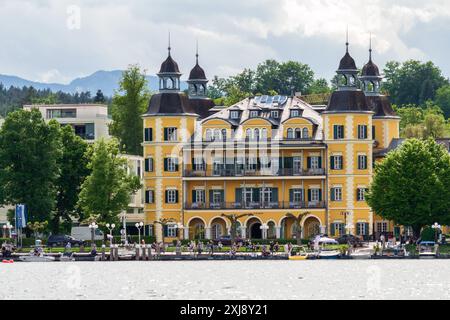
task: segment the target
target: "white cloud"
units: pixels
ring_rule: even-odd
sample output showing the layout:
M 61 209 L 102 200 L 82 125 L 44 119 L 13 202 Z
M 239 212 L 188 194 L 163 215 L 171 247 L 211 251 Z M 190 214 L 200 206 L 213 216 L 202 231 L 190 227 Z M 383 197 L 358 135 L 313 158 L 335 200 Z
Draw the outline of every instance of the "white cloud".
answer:
M 125 2 L 118 0 L 0 0 L 3 34 L 0 55 L 0 73 L 13 74 L 33 79 L 64 82 L 75 77 L 92 73 L 100 69 L 108 70 L 125 68 L 130 63 L 140 63 L 151 75 L 157 71 L 166 54 L 168 29 L 172 34 L 173 55 L 179 63 L 183 73 L 187 74 L 194 63 L 195 45 L 197 37 L 200 42 L 201 62 L 210 77 L 214 75 L 227 76 L 248 67 L 252 67 L 267 58 L 286 59 L 296 59 L 309 64 L 322 76 L 331 77 L 344 49 L 346 27 L 349 26 L 352 53 L 361 66 L 367 55 L 369 33 L 373 34 L 374 50 L 380 66 L 388 60 L 405 60 L 411 58 L 434 60 L 450 76 L 450 69 L 442 57 L 418 42 L 410 40 L 415 36 L 435 39 L 442 51 L 450 49 L 450 45 L 445 42 L 447 29 L 431 35 L 421 32 L 421 26 L 434 24 L 442 20 L 450 22 L 450 3 L 446 0 L 429 0 L 425 2 L 416 0 L 345 0 L 170 0 L 134 0 Z M 66 10 L 70 5 L 80 6 L 80 29 L 67 28 L 67 22 L 71 17 Z

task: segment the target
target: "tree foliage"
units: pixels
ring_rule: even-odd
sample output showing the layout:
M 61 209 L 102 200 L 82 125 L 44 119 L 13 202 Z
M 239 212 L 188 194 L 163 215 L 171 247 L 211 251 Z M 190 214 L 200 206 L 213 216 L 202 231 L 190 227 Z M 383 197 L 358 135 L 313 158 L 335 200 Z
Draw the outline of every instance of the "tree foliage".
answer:
M 24 204 L 28 206 L 28 217 L 31 222 L 41 222 L 47 220 L 54 209 L 57 190 L 57 182 L 60 172 L 58 161 L 61 155 L 61 145 L 59 137 L 59 124 L 55 121 L 46 123 L 38 110 L 27 111 L 19 110 L 9 114 L 5 120 L 4 124 L 0 131 L 0 184 L 2 188 L 0 203 L 9 205 Z
M 122 153 L 134 155 L 143 155 L 142 145 L 143 139 L 143 126 L 142 115 L 146 110 L 150 95 L 147 86 L 147 81 L 145 76 L 145 72 L 141 71 L 140 67 L 136 65 L 131 65 L 127 70 L 123 72 L 122 78 L 119 84 L 119 91 L 114 95 L 112 103 L 112 114 L 113 122 L 111 126 L 111 132 L 118 140 L 120 144 L 120 149 Z
M 429 100 L 434 100 L 438 89 L 448 84 L 448 80 L 443 77 L 440 69 L 431 62 L 424 63 L 414 60 L 411 60 L 401 63 L 394 61 L 387 62 L 384 72 L 386 77 L 386 81 L 383 85 L 383 90 L 389 94 L 393 103 L 398 105 L 411 104 L 422 105 Z
M 414 233 L 418 235 L 422 227 L 438 222 L 444 225 L 450 223 L 450 156 L 445 148 L 431 139 L 427 140 L 409 139 L 399 148 L 389 153 L 384 161 L 376 165 L 374 179 L 367 197 L 367 202 L 376 213 L 385 219 L 393 221 L 397 224 L 413 227 Z
M 129 175 L 127 171 L 127 160 L 119 155 L 118 141 L 114 140 L 107 142 L 100 140 L 95 144 L 91 161 L 87 167 L 92 171 L 83 183 L 79 197 L 78 205 L 86 216 L 97 216 L 97 224 L 102 225 L 109 223 L 118 223 L 118 215 L 128 207 L 131 195 L 137 192 L 141 188 L 140 178 L 134 175 Z
M 61 149 L 61 156 L 59 160 L 60 175 L 56 181 L 57 188 L 56 207 L 51 219 L 51 229 L 53 233 L 58 233 L 61 231 L 65 231 L 69 232 L 72 224 L 72 218 L 83 218 L 81 212 L 77 207 L 78 197 L 83 182 L 90 172 L 88 166 L 90 154 L 88 151 L 88 144 L 75 134 L 72 126 L 63 126 L 60 131 Z

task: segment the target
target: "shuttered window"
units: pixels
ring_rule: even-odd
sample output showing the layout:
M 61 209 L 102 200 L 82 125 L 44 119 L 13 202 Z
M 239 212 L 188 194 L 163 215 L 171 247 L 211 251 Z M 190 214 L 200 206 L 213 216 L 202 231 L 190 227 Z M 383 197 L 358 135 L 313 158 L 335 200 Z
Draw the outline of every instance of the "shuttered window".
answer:
M 345 136 L 344 131 L 344 126 L 342 125 L 334 125 L 334 139 L 336 140 L 340 139 L 344 139 Z
M 153 140 L 153 129 L 151 128 L 145 128 L 144 133 L 145 133 L 144 136 L 144 141 L 147 142 L 152 142 Z

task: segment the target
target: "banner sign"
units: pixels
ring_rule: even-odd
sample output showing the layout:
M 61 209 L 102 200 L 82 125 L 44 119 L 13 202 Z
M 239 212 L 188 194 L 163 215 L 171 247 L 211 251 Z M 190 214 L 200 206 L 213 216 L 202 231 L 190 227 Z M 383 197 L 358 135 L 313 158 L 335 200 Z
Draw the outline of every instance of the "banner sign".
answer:
M 26 206 L 24 205 L 16 205 L 16 211 L 15 209 L 16 219 L 16 227 L 19 228 L 25 228 L 27 224 Z

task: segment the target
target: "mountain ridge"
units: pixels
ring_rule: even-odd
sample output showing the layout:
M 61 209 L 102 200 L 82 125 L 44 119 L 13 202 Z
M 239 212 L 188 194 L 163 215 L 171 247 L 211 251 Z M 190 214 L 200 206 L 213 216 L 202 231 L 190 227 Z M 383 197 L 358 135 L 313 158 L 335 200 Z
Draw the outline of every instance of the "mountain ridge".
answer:
M 123 70 L 113 70 L 109 71 L 103 70 L 99 70 L 86 77 L 79 77 L 72 80 L 69 84 L 49 83 L 28 80 L 14 75 L 6 75 L 0 74 L 0 82 L 7 88 L 12 87 L 33 87 L 42 90 L 49 89 L 53 92 L 61 91 L 68 93 L 85 92 L 90 91 L 93 96 L 100 88 L 106 97 L 107 96 L 111 97 L 119 87 L 119 83 Z M 158 77 L 149 74 L 146 78 L 148 82 L 148 86 L 151 91 L 158 91 L 159 83 Z M 183 90 L 187 88 L 187 84 L 182 81 L 181 88 Z

